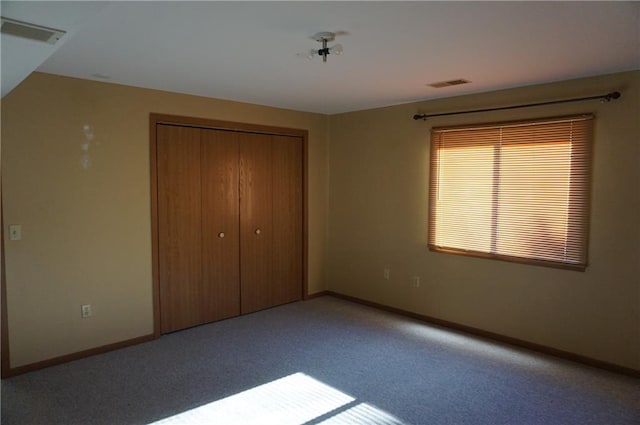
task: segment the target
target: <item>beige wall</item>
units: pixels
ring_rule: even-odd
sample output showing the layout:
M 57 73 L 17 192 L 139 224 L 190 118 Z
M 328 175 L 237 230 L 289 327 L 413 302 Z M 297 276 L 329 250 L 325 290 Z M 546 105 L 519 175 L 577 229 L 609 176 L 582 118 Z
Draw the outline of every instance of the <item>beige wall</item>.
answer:
M 309 130 L 309 262 L 308 277 L 310 294 L 325 289 L 328 163 L 328 116 L 89 81 L 35 73 L 2 100 L 3 195 L 5 224 L 22 224 L 22 241 L 9 241 L 5 233 L 7 290 L 11 368 L 152 333 L 152 306 L 148 113 L 153 112 L 304 129 Z M 80 319 L 80 304 L 92 303 L 94 315 L 89 319 Z M 90 157 L 90 164 L 80 162 L 85 152 Z M 86 124 L 94 135 L 92 140 L 84 130 Z M 82 149 L 88 142 L 88 152 Z
M 152 112 L 309 129 L 309 293 L 327 289 L 629 367 L 640 369 L 640 166 L 640 71 L 337 115 L 327 116 L 35 73 L 2 100 L 2 177 L 5 224 L 22 224 L 23 240 L 10 242 L 5 233 L 8 313 L 12 368 L 18 366 L 152 333 L 152 323 L 148 116 Z M 570 114 L 595 111 L 596 119 L 589 268 L 583 273 L 435 253 L 426 249 L 428 156 L 430 127 Z M 591 102 L 412 121 L 413 113 L 453 111 L 604 93 L 619 89 L 624 97 L 608 104 Z M 78 310 L 84 302 L 93 304 L 94 316 L 83 321 Z M 81 161 L 87 141 L 90 163 L 85 169 Z M 420 288 L 411 288 L 410 278 L 417 275 L 422 279 Z M 89 141 L 83 129 L 88 124 L 95 137 Z M 382 279 L 384 267 L 391 268 L 391 280 Z
M 631 368 L 640 369 L 640 84 L 640 71 L 548 84 L 330 116 L 330 190 L 328 284 L 330 290 L 449 321 L 560 349 Z M 431 127 L 583 113 L 596 113 L 589 257 L 590 264 L 585 273 L 430 252 L 426 246 L 427 229 L 429 132 Z M 604 105 L 596 101 L 505 111 L 434 118 L 425 122 L 411 120 L 414 113 L 434 113 L 509 105 L 606 93 L 615 90 L 623 92 L 621 99 Z M 413 288 L 410 282 L 412 276 L 421 276 L 421 287 Z M 391 268 L 391 280 L 383 280 L 384 267 Z

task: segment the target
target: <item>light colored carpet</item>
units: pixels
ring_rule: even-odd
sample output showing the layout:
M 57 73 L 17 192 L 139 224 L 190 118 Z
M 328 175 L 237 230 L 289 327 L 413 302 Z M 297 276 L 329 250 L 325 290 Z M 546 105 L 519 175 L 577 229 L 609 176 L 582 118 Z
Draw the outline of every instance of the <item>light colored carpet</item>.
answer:
M 2 380 L 2 424 L 112 424 L 187 423 L 230 424 L 234 423 L 355 424 L 640 424 L 640 380 L 464 335 L 331 297 L 322 297 L 170 334 L 151 342 Z

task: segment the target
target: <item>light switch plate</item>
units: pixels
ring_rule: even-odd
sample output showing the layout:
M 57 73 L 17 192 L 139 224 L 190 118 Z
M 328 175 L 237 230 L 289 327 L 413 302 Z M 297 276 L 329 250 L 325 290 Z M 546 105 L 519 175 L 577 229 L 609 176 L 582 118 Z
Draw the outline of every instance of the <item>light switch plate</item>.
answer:
M 90 304 L 83 304 L 85 305 L 81 305 L 81 317 L 83 318 L 87 318 L 91 316 L 92 316 L 92 309 Z
M 9 240 L 14 241 L 21 240 L 21 225 L 9 225 Z

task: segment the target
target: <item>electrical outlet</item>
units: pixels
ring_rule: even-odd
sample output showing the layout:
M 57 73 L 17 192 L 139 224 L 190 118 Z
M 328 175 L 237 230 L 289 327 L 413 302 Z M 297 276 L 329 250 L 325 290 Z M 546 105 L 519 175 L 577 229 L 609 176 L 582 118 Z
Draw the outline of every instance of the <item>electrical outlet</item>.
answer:
M 390 280 L 390 270 L 389 268 L 385 268 L 383 272 L 384 279 L 386 280 Z
M 420 277 L 418 276 L 414 276 L 413 279 L 413 285 L 415 288 L 419 288 L 420 286 Z
M 85 305 L 81 305 L 81 317 L 83 318 L 87 318 L 91 316 L 92 314 L 91 304 L 86 304 Z

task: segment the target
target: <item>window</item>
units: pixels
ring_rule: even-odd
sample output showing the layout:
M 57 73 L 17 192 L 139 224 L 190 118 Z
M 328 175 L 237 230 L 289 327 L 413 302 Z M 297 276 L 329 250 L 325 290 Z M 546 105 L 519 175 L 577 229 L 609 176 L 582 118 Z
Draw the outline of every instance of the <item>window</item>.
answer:
M 431 159 L 429 229 L 428 245 L 431 250 L 581 270 L 586 268 L 591 144 L 593 115 L 514 123 L 506 123 L 468 127 L 433 128 L 431 140 Z

